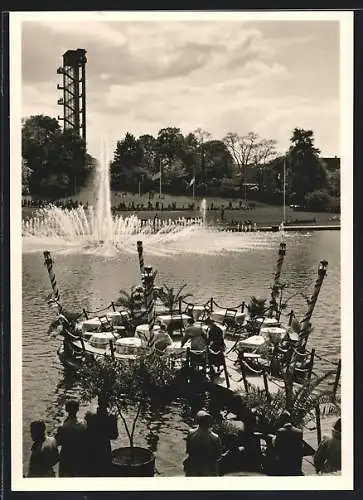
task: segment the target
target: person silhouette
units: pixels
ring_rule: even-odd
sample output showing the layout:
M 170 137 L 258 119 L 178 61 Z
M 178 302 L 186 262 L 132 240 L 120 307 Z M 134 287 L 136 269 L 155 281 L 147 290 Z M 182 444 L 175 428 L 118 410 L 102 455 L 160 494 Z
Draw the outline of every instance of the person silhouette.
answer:
M 77 414 L 79 410 L 79 402 L 76 400 L 67 400 L 65 408 L 68 415 L 64 421 L 62 426 L 59 427 L 55 437 L 57 443 L 61 448 L 59 459 L 59 477 L 75 477 L 85 475 L 87 469 L 86 462 L 86 425 L 78 419 Z
M 31 422 L 30 427 L 31 436 L 34 444 L 32 445 L 28 471 L 28 477 L 55 477 L 55 473 L 53 467 L 58 461 L 59 457 L 56 440 L 52 437 L 46 436 L 46 428 L 45 423 L 41 420 Z

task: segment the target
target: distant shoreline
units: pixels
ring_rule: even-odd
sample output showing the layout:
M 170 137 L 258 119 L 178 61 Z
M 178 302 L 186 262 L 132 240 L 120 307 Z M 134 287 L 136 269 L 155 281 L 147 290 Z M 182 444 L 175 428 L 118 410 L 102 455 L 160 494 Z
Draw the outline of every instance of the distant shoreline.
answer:
M 247 221 L 251 221 L 252 225 L 256 224 L 259 230 L 266 231 L 281 224 L 282 216 L 280 207 L 272 206 L 265 206 L 250 210 L 236 209 L 232 210 L 228 209 L 224 209 L 224 221 L 221 217 L 221 210 L 207 210 L 206 215 L 207 223 L 216 224 L 220 225 L 232 230 L 239 225 L 243 224 Z M 296 212 L 290 209 L 286 211 L 286 218 L 287 222 L 285 226 L 286 231 L 315 229 L 316 230 L 328 229 L 335 230 L 340 229 L 340 218 L 338 214 L 307 212 Z M 132 215 L 136 216 L 140 219 L 153 219 L 157 217 L 164 220 L 175 220 L 179 218 L 195 218 L 201 216 L 199 209 L 197 210 L 155 210 L 115 211 L 114 214 L 125 218 Z M 39 209 L 32 207 L 22 207 L 22 219 L 25 220 L 34 216 Z

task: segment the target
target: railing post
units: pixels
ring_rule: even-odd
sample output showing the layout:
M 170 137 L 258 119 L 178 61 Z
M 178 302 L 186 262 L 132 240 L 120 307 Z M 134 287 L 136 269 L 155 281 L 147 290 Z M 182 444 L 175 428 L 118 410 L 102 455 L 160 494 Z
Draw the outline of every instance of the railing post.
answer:
M 114 303 L 112 300 L 111 304 L 113 311 L 116 312 L 116 308 Z
M 222 353 L 223 359 L 223 366 L 225 374 L 227 388 L 230 388 L 229 374 L 228 374 L 226 362 L 225 358 L 224 353 Z
M 321 424 L 320 411 L 320 407 L 318 403 L 315 408 L 316 419 L 317 437 L 317 441 L 318 445 L 320 444 L 321 440 Z
M 334 382 L 333 391 L 333 401 L 335 401 L 336 397 L 336 395 L 340 379 L 341 371 L 341 358 L 338 363 L 337 370 Z
M 213 312 L 213 304 L 214 300 L 213 302 L 213 296 L 210 300 L 210 312 Z
M 241 369 L 243 382 L 246 394 L 248 394 L 249 390 L 248 387 L 248 383 L 246 375 L 244 363 L 243 359 L 243 355 L 242 354 L 241 365 Z
M 312 380 L 311 379 L 311 378 L 313 367 L 315 355 L 315 349 L 314 347 L 311 351 L 311 356 L 309 368 L 308 373 L 308 381 Z
M 262 375 L 263 379 L 264 387 L 266 394 L 267 399 L 270 400 L 270 395 L 269 391 L 267 375 L 265 371 L 263 371 Z
M 83 312 L 86 320 L 88 320 L 88 316 L 87 312 L 85 308 L 83 308 Z
M 291 308 L 291 310 L 288 316 L 289 316 L 288 326 L 291 326 L 292 325 L 292 321 L 294 316 L 294 312 Z
M 241 305 L 241 313 L 244 313 L 245 305 L 245 301 L 243 301 Z
M 115 360 L 114 348 L 112 340 L 110 338 L 109 342 L 111 354 L 112 359 Z

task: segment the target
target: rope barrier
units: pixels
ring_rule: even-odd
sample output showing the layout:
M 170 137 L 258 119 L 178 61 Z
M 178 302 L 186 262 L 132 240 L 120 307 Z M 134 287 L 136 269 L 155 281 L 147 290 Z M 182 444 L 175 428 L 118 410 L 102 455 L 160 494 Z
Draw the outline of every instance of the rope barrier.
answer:
M 113 304 L 110 304 L 110 305 L 104 308 L 97 310 L 94 311 L 86 310 L 87 315 L 88 314 L 100 314 L 98 313 L 106 311 L 108 310 L 112 308 L 113 308 Z
M 315 354 L 315 357 L 320 360 L 327 362 L 333 365 L 333 366 L 337 366 L 339 365 L 339 361 L 332 361 L 322 356 L 320 356 L 317 354 Z

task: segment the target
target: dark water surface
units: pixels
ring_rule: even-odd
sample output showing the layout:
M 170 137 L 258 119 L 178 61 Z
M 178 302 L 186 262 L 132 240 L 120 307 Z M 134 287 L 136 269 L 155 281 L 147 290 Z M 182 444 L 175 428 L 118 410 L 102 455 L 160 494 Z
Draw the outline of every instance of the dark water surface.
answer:
M 145 261 L 158 270 L 157 283 L 177 286 L 183 283 L 188 283 L 187 291 L 193 294 L 194 303 L 204 303 L 212 296 L 221 306 L 234 306 L 254 295 L 268 297 L 278 251 L 279 237 L 273 234 L 247 235 L 234 233 L 226 237 L 226 246 L 230 245 L 232 238 L 246 238 L 246 247 L 238 250 L 218 253 L 193 249 L 189 254 L 186 246 L 181 253 L 175 251 L 166 256 L 155 252 L 148 257 L 145 241 Z M 23 251 L 23 455 L 24 472 L 27 467 L 31 442 L 29 434 L 29 423 L 36 418 L 45 418 L 50 434 L 54 431 L 64 417 L 63 403 L 69 395 L 77 395 L 77 388 L 74 380 L 65 374 L 56 354 L 58 342 L 47 337 L 47 331 L 52 314 L 48 309 L 46 298 L 50 291 L 49 279 L 43 263 L 42 250 L 48 248 L 45 243 L 37 250 Z M 325 259 L 329 262 L 328 273 L 323 285 L 313 317 L 314 330 L 310 342 L 319 354 L 333 360 L 340 356 L 340 233 L 336 231 L 312 232 L 286 235 L 287 251 L 281 279 L 290 283 L 288 295 L 298 292 L 291 302 L 291 308 L 301 314 L 306 310 L 305 300 L 300 293 L 310 295 L 316 278 L 319 260 Z M 117 298 L 119 289 L 127 290 L 140 280 L 136 251 L 121 253 L 113 257 L 85 253 L 74 251 L 66 253 L 52 249 L 62 305 L 72 310 L 93 310 L 107 305 Z M 183 401 L 177 401 L 169 406 L 153 409 L 138 423 L 136 444 L 149 446 L 156 451 L 156 466 L 162 476 L 182 475 L 182 461 L 185 455 L 184 439 L 188 428 L 192 423 L 195 409 Z M 120 439 L 113 445 L 127 444 L 123 430 L 119 423 Z

